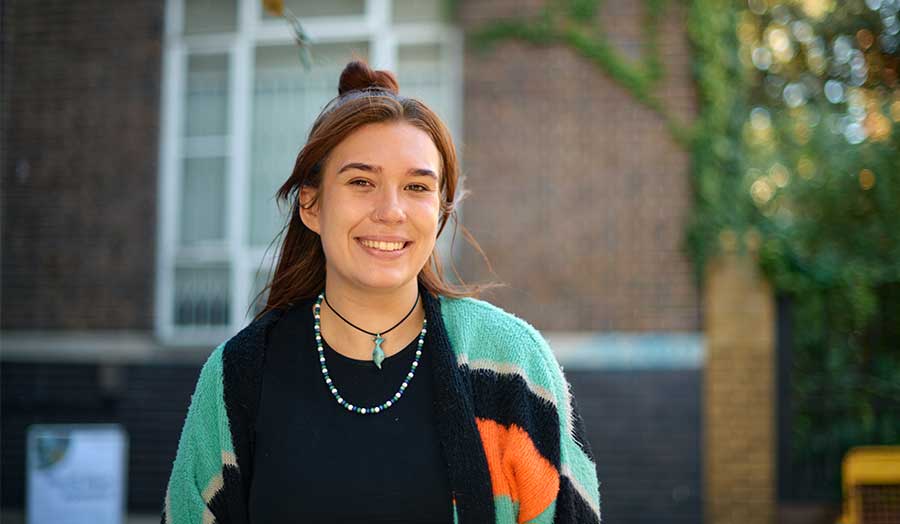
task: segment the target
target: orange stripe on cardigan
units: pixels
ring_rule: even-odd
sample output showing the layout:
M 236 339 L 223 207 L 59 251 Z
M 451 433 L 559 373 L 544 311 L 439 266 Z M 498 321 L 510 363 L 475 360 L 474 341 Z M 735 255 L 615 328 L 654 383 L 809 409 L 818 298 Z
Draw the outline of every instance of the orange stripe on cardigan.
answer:
M 559 490 L 560 479 L 558 471 L 547 459 L 540 454 L 524 429 L 515 425 L 505 426 L 491 419 L 476 418 L 476 422 L 486 455 L 494 496 L 506 495 L 519 504 L 518 522 L 522 523 L 537 517 L 554 501 Z

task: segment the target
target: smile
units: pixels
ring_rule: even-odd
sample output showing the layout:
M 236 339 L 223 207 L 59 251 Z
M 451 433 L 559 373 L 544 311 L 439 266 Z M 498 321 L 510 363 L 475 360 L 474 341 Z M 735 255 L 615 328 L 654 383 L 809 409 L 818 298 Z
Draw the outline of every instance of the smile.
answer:
M 392 259 L 401 256 L 407 252 L 412 242 L 389 242 L 364 240 L 357 238 L 357 243 L 368 253 L 379 258 L 388 259 Z
M 365 246 L 383 251 L 396 251 L 402 249 L 407 244 L 404 242 L 390 242 L 378 241 L 362 240 L 361 238 L 360 242 Z

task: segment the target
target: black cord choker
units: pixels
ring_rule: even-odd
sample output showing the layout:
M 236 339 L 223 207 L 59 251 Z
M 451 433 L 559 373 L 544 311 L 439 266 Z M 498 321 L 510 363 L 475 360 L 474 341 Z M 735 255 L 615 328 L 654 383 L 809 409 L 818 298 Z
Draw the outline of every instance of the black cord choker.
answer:
M 389 329 L 381 332 L 375 333 L 368 331 L 357 326 L 345 318 L 338 312 L 332 306 L 323 292 L 325 302 L 334 313 L 345 322 L 358 330 L 370 335 L 374 336 L 373 340 L 375 344 L 372 355 L 375 364 L 380 370 L 382 362 L 385 358 L 385 354 L 381 346 L 384 340 L 382 335 L 391 331 L 401 324 L 411 315 L 419 301 L 419 293 L 417 293 L 416 301 L 408 313 L 397 323 Z

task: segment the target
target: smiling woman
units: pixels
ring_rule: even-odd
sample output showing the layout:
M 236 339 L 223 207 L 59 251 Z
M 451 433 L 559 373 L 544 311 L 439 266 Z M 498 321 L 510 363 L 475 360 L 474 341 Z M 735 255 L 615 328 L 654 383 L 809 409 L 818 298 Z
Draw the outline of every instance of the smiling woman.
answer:
M 313 124 L 307 143 L 298 155 L 292 174 L 278 191 L 278 197 L 292 204 L 293 211 L 274 276 L 268 287 L 268 303 L 256 318 L 301 296 L 316 294 L 327 274 L 344 279 L 345 283 L 366 287 L 362 274 L 351 272 L 348 263 L 354 260 L 363 266 L 372 260 L 352 258 L 349 248 L 357 248 L 356 237 L 399 237 L 415 243 L 407 262 L 406 276 L 397 275 L 404 270 L 394 263 L 393 276 L 406 280 L 406 298 L 414 296 L 416 279 L 432 293 L 455 297 L 473 296 L 497 284 L 453 285 L 446 281 L 434 244 L 451 216 L 455 218 L 459 169 L 455 148 L 449 131 L 439 117 L 419 100 L 401 96 L 395 77 L 389 72 L 371 70 L 364 62 L 356 61 L 347 65 L 341 76 L 338 96 L 328 104 Z M 332 227 L 345 227 L 341 245 Z M 342 210 L 346 205 L 351 214 L 329 213 L 329 209 Z M 337 256 L 343 249 L 344 258 L 331 259 L 329 249 Z M 366 278 L 385 279 L 391 275 L 372 275 Z M 324 215 L 322 225 L 316 217 L 321 211 Z M 335 203 L 320 207 L 320 201 Z M 335 223 L 337 219 L 355 223 Z M 289 281 L 292 285 L 272 285 Z M 407 274 L 416 263 L 415 272 Z M 405 238 L 414 233 L 418 238 Z M 357 256 L 366 252 L 354 251 Z
M 436 239 L 455 210 L 459 169 L 451 135 L 436 114 L 418 100 L 401 96 L 394 76 L 357 61 L 347 65 L 340 78 L 338 94 L 322 111 L 278 196 L 292 204 L 292 212 L 265 308 L 246 328 L 213 351 L 201 373 L 180 440 L 166 496 L 163 522 L 272 523 L 276 522 L 515 523 L 600 523 L 599 485 L 592 452 L 568 382 L 543 336 L 524 320 L 474 296 L 497 284 L 453 285 L 445 281 L 435 248 Z

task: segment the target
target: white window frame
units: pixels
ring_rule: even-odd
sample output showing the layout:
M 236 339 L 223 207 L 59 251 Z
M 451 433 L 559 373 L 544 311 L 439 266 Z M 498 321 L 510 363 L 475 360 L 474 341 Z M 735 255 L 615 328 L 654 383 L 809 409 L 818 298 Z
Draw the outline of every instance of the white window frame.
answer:
M 164 346 L 208 346 L 217 344 L 239 330 L 251 320 L 245 313 L 249 307 L 255 269 L 269 269 L 278 250 L 277 246 L 266 256 L 265 248 L 246 245 L 249 220 L 250 122 L 252 115 L 255 49 L 258 45 L 294 44 L 293 34 L 283 19 L 263 20 L 261 0 L 237 0 L 236 29 L 233 33 L 184 35 L 184 0 L 166 0 L 162 66 L 161 124 L 159 153 L 157 263 L 155 313 L 155 334 Z M 177 246 L 184 149 L 187 145 L 193 151 L 221 152 L 222 144 L 200 138 L 190 140 L 190 145 L 182 138 L 188 57 L 195 54 L 225 54 L 228 58 L 228 134 L 224 144 L 226 151 L 226 199 L 225 250 L 186 248 Z M 366 0 L 364 15 L 303 18 L 304 28 L 315 43 L 367 41 L 370 49 L 369 62 L 375 68 L 396 71 L 398 47 L 411 44 L 439 44 L 445 56 L 442 62 L 448 78 L 459 79 L 450 86 L 449 115 L 446 122 L 458 144 L 462 128 L 462 33 L 456 28 L 438 23 L 414 23 L 392 24 L 391 17 L 392 0 Z M 211 328 L 174 326 L 175 268 L 193 263 L 202 264 L 214 261 L 226 263 L 229 269 L 229 322 L 227 326 Z M 450 235 L 443 233 L 439 241 L 443 260 L 456 259 L 456 253 L 446 253 Z

